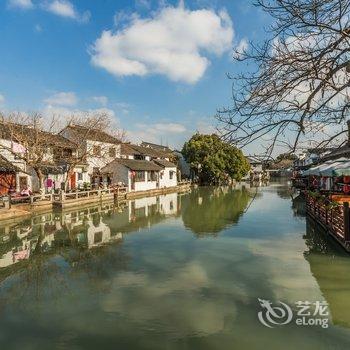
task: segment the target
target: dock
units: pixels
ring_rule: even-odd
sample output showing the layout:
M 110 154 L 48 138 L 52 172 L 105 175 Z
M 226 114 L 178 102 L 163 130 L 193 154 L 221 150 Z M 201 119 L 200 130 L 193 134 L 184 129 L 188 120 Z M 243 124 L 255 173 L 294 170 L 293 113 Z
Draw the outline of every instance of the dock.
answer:
M 318 224 L 325 230 L 325 232 L 335 239 L 346 251 L 350 253 L 350 212 L 349 203 L 347 202 L 337 204 L 331 203 L 333 202 L 328 203 L 318 198 L 314 198 L 309 194 L 305 194 L 306 200 L 306 211 L 308 216 L 309 216 Z

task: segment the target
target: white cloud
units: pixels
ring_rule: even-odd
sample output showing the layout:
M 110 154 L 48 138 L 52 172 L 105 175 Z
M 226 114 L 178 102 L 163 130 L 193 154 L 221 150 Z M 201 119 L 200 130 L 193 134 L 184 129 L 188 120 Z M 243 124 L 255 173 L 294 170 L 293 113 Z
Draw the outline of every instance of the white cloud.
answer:
M 215 133 L 217 134 L 218 132 L 215 126 L 211 123 L 209 118 L 201 118 L 203 119 L 198 120 L 196 124 L 196 129 L 199 133 L 204 134 L 211 134 Z
M 100 113 L 104 113 L 113 118 L 116 119 L 116 116 L 114 111 L 110 109 L 106 108 L 89 109 L 85 110 L 79 109 L 74 109 L 63 107 L 49 105 L 45 107 L 43 111 L 44 115 L 49 116 L 56 115 L 64 118 L 67 117 L 75 116 L 80 117 L 92 115 Z
M 143 76 L 150 74 L 163 74 L 171 80 L 192 84 L 197 82 L 204 74 L 210 63 L 208 54 L 219 56 L 232 49 L 232 42 L 234 34 L 232 22 L 227 12 L 223 10 L 217 13 L 213 10 L 205 9 L 190 11 L 180 4 L 179 7 L 168 6 L 161 8 L 158 12 L 147 18 L 141 18 L 135 14 L 130 15 L 123 26 L 119 26 L 117 31 L 108 30 L 103 32 L 93 45 L 91 61 L 93 65 L 103 68 L 113 75 L 118 77 L 134 75 Z
M 243 55 L 247 50 L 249 46 L 247 39 L 246 40 L 245 38 L 240 41 L 235 49 L 234 56 L 234 57 L 238 59 L 242 58 Z
M 108 98 L 105 96 L 96 96 L 92 97 L 93 101 L 98 103 L 102 105 L 102 106 L 106 106 L 108 102 Z
M 134 129 L 130 130 L 130 126 L 126 127 L 128 136 L 132 142 L 138 143 L 142 141 L 145 141 L 157 143 L 168 144 L 173 147 L 180 147 L 183 142 L 183 136 L 186 135 L 186 127 L 180 123 L 164 122 L 157 123 L 137 123 L 133 125 Z
M 76 105 L 78 100 L 74 92 L 59 92 L 46 99 L 47 100 L 43 101 L 49 105 L 60 106 L 72 106 Z
M 123 102 L 119 102 L 115 104 L 116 109 L 120 111 L 124 114 L 129 114 L 131 106 L 130 104 Z
M 151 134 L 157 134 L 161 132 L 174 133 L 181 133 L 186 131 L 186 129 L 184 125 L 177 123 L 162 123 L 146 124 L 140 123 L 135 125 L 137 126 L 137 127 L 146 131 Z
M 90 12 L 88 11 L 83 12 L 85 13 L 79 13 L 71 2 L 67 0 L 55 0 L 45 4 L 44 8 L 48 11 L 59 16 L 68 18 L 82 22 L 88 22 L 90 18 Z
M 10 0 L 8 1 L 8 5 L 9 7 L 25 9 L 30 9 L 34 6 L 31 0 Z
M 150 126 L 156 131 L 162 131 L 172 133 L 181 133 L 186 131 L 186 129 L 182 124 L 174 123 L 155 123 L 155 124 Z
M 0 95 L 0 106 L 2 106 L 3 105 L 5 101 L 5 97 L 1 94 Z
M 145 9 L 149 10 L 151 8 L 151 4 L 149 0 L 136 0 L 135 3 L 135 7 L 138 8 Z

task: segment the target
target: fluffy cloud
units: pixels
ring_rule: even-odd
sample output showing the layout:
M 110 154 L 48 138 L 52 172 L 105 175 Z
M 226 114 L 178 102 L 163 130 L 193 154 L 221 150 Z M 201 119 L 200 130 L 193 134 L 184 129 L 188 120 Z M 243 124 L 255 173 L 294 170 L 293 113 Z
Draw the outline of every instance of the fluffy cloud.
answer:
M 73 109 L 64 107 L 48 105 L 43 111 L 43 115 L 51 117 L 52 116 L 59 116 L 63 118 L 69 118 L 73 116 L 78 117 L 82 117 L 91 116 L 97 114 L 106 114 L 112 118 L 117 119 L 114 111 L 110 109 L 106 108 L 89 109 L 85 110 L 79 109 Z
M 90 18 L 90 12 L 87 11 L 83 13 L 79 13 L 71 2 L 67 0 L 55 0 L 50 2 L 45 5 L 45 9 L 50 12 L 54 14 L 59 16 L 68 18 L 82 22 L 88 22 Z
M 178 147 L 182 146 L 184 136 L 187 137 L 187 132 L 185 126 L 179 123 L 165 122 L 160 122 L 158 123 L 137 123 L 133 125 L 134 128 L 130 130 L 130 126 L 125 126 L 127 130 L 127 135 L 129 139 L 133 142 L 138 143 L 142 141 L 146 141 L 150 142 L 168 144 L 172 147 Z
M 186 129 L 184 125 L 177 123 L 160 123 L 148 124 L 138 123 L 140 124 L 136 124 L 136 127 L 145 131 L 150 134 L 157 135 L 162 132 L 173 133 L 182 133 L 186 131 Z
M 108 30 L 103 32 L 93 45 L 91 61 L 93 65 L 103 68 L 112 74 L 118 77 L 134 75 L 143 76 L 150 74 L 161 74 L 166 76 L 171 80 L 192 84 L 197 82 L 204 74 L 210 63 L 208 54 L 219 56 L 231 49 L 234 33 L 231 19 L 226 11 L 215 12 L 214 10 L 205 9 L 190 11 L 180 4 L 179 7 L 166 6 L 162 8 L 150 18 L 141 18 L 136 14 L 132 14 L 117 31 Z
M 247 39 L 246 40 L 245 38 L 240 41 L 235 49 L 234 56 L 235 58 L 240 59 L 242 56 L 247 50 L 249 46 Z
M 108 98 L 105 96 L 96 96 L 92 97 L 92 99 L 93 101 L 98 103 L 102 105 L 102 106 L 106 106 L 108 102 Z
M 28 9 L 33 8 L 33 4 L 31 0 L 9 0 L 8 3 L 9 7 L 14 7 L 24 9 Z
M 72 106 L 76 105 L 78 100 L 74 92 L 59 92 L 46 99 L 44 102 L 50 105 L 61 106 Z

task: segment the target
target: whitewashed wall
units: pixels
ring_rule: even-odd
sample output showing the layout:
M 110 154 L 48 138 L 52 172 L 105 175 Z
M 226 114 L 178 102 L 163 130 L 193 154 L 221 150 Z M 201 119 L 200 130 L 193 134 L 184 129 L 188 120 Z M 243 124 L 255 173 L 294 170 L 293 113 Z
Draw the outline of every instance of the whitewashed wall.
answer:
M 120 157 L 120 145 L 117 145 L 109 143 L 105 143 L 96 141 L 92 141 L 88 140 L 87 143 L 87 154 L 89 155 L 87 158 L 88 168 L 88 172 L 90 176 L 92 175 L 94 167 L 98 167 L 100 169 L 102 168 L 111 162 L 116 158 Z M 92 156 L 94 146 L 100 146 L 101 148 L 101 156 Z M 116 157 L 110 157 L 109 154 L 109 149 L 111 148 L 115 148 L 116 150 Z
M 21 170 L 25 172 L 27 171 L 26 167 L 26 163 L 24 160 L 20 159 L 15 159 L 15 158 L 14 154 L 8 149 L 12 149 L 12 143 L 10 140 L 0 139 L 0 151 L 3 156 L 10 162 L 14 165 L 21 169 Z
M 167 167 L 162 171 L 163 173 L 162 179 L 161 177 L 159 181 L 160 187 L 161 188 L 177 186 L 177 168 L 175 167 Z M 173 177 L 171 180 L 170 177 L 170 171 L 173 171 Z
M 135 182 L 135 191 L 143 191 L 148 190 L 157 189 L 157 181 L 147 181 L 147 173 L 146 171 L 145 177 L 145 181 L 141 182 Z M 131 184 L 131 179 L 130 181 L 130 186 Z

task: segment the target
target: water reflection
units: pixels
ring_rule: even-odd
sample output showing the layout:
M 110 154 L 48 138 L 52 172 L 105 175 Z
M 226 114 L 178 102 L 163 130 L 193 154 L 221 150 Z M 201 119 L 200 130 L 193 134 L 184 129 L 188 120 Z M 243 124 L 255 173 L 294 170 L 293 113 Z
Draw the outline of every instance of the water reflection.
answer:
M 44 254 L 70 247 L 92 249 L 117 242 L 121 242 L 125 233 L 139 230 L 153 225 L 160 222 L 168 217 L 179 215 L 181 207 L 181 197 L 175 193 L 167 195 L 137 199 L 133 201 L 94 207 L 60 213 L 54 212 L 32 218 L 19 223 L 0 227 L 0 278 L 4 268 L 29 260 L 35 254 Z
M 206 234 L 216 235 L 226 227 L 238 222 L 238 221 L 248 204 L 252 200 L 252 196 L 245 187 L 238 189 L 231 187 L 227 187 L 205 188 L 201 187 L 195 190 L 194 190 L 184 199 L 183 204 L 182 218 L 185 226 L 197 235 Z
M 326 235 L 324 231 L 311 219 L 307 219 L 307 231 L 305 238 L 308 249 L 305 253 L 305 258 L 310 265 L 310 269 L 317 282 L 324 297 L 328 301 L 333 323 L 334 324 L 350 328 L 350 305 L 349 301 L 350 285 L 349 270 L 350 266 L 349 261 L 349 255 L 330 237 Z
M 262 344 L 274 349 L 289 348 L 327 349 L 336 343 L 341 349 L 349 345 L 350 333 L 346 328 L 332 328 L 326 331 L 311 327 L 300 328 L 290 325 L 272 330 L 266 328 L 257 321 L 257 298 L 286 301 L 289 305 L 298 300 L 325 300 L 329 302 L 334 324 L 350 328 L 347 296 L 350 288 L 346 272 L 350 267 L 349 257 L 331 248 L 329 242 L 322 241 L 310 224 L 305 234 L 305 221 L 294 217 L 289 198 L 282 198 L 278 185 L 255 189 L 239 188 L 201 188 L 185 195 L 176 194 L 138 199 L 134 201 L 42 215 L 13 225 L 0 227 L 0 347 L 7 350 L 20 348 L 39 349 L 94 349 L 98 348 L 153 349 L 226 349 L 239 348 L 260 349 Z M 254 338 L 241 335 L 254 333 Z

